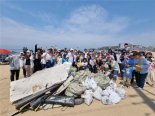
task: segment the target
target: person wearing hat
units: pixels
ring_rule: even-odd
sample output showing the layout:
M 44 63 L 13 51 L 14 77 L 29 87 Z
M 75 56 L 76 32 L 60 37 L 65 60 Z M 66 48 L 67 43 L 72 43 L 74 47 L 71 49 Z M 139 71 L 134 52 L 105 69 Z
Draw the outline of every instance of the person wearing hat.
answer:
M 74 64 L 74 59 L 75 61 L 74 52 L 73 54 L 74 49 L 71 48 L 66 57 L 67 59 L 68 57 L 68 62 L 70 62 L 73 66 Z

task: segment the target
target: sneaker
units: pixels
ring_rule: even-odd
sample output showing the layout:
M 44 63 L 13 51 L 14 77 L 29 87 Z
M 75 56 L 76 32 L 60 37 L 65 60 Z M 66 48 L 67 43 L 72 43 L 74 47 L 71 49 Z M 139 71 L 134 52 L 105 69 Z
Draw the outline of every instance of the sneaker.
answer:
M 135 88 L 140 88 L 136 85 L 132 86 Z
M 136 89 L 143 90 L 143 88 L 139 87 Z

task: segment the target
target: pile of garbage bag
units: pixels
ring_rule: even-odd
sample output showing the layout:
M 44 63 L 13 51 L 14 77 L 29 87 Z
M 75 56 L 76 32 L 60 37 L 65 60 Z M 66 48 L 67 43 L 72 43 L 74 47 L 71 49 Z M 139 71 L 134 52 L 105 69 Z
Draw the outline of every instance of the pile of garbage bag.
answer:
M 36 111 L 39 109 L 45 109 L 63 106 L 72 107 L 85 103 L 86 104 L 90 106 L 94 99 L 98 100 L 102 103 L 106 105 L 119 103 L 121 100 L 125 98 L 126 91 L 121 87 L 117 87 L 117 85 L 111 80 L 110 80 L 108 76 L 102 73 L 95 73 L 97 74 L 92 73 L 88 70 L 82 70 L 78 72 L 70 65 L 72 64 L 65 63 L 60 65 L 59 65 L 49 69 L 46 69 L 42 71 L 40 71 L 33 75 L 29 78 L 22 79 L 18 81 L 14 82 L 11 82 L 10 95 L 10 100 L 15 106 L 18 111 L 13 115 L 15 115 L 22 112 L 26 109 L 32 109 Z M 35 85 L 37 85 L 41 87 L 34 92 L 32 91 L 34 86 Z M 39 83 L 40 78 L 46 78 L 46 80 L 41 79 L 44 81 Z M 20 87 L 19 85 L 23 84 L 24 83 L 24 88 L 23 90 L 21 85 Z M 46 77 L 42 76 L 46 74 Z M 27 91 L 25 90 L 28 89 Z

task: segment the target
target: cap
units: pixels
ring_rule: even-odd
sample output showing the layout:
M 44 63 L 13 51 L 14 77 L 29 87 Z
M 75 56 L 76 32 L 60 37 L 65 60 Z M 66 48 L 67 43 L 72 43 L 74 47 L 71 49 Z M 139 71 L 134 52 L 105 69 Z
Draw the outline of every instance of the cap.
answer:
M 71 48 L 70 51 L 73 51 L 75 49 Z

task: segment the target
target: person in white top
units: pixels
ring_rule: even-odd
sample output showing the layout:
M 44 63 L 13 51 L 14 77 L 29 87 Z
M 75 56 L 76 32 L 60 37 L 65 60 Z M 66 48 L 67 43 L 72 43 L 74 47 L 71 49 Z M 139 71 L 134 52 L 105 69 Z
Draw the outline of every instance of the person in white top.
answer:
M 70 49 L 70 53 L 69 51 L 66 57 L 68 58 L 68 63 L 69 61 L 72 65 L 74 61 L 74 58 L 73 49 Z
M 4 60 L 9 61 L 10 65 L 10 73 L 11 71 L 10 80 L 13 81 L 14 81 L 14 77 L 16 73 L 16 80 L 20 79 L 19 78 L 20 66 L 20 55 L 19 54 L 17 55 L 11 55 Z
M 53 64 L 52 51 L 53 50 L 49 49 L 44 53 L 42 55 L 42 60 L 41 61 L 44 66 L 43 68 L 46 68 L 44 67 L 49 68 L 53 66 L 52 62 Z
M 33 60 L 34 62 L 34 58 L 33 55 L 31 51 L 27 50 L 24 62 L 24 67 L 26 71 L 26 76 L 29 77 L 33 74 L 34 64 Z

